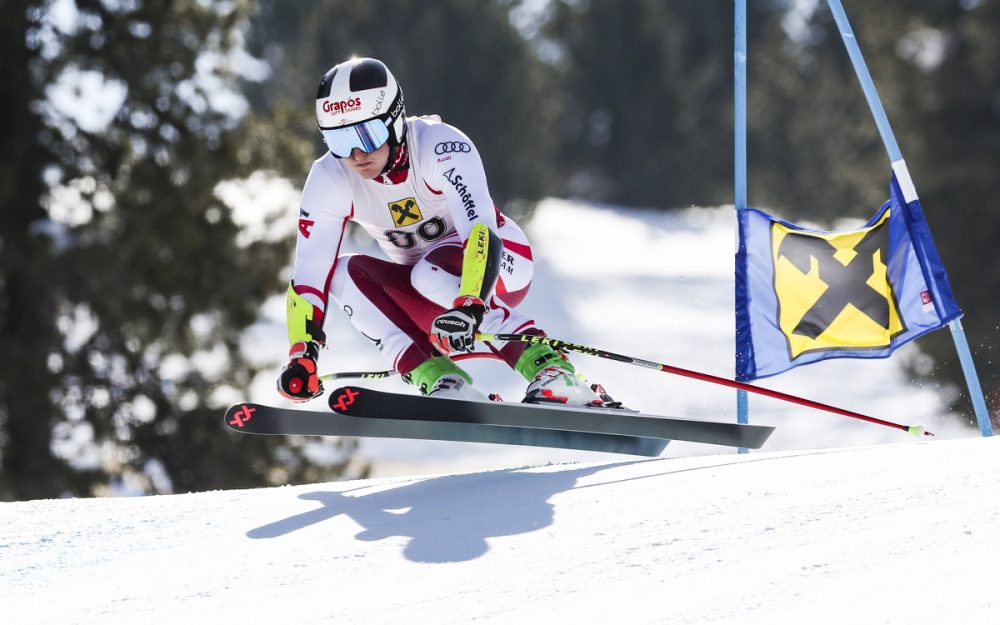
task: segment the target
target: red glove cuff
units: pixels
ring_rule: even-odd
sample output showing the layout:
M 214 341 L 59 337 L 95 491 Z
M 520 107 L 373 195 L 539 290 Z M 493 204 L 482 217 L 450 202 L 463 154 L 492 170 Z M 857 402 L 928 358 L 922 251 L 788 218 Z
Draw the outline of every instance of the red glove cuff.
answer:
M 460 296 L 453 301 L 453 307 L 458 308 L 478 305 L 484 308 L 486 307 L 482 299 L 477 297 L 465 296 Z

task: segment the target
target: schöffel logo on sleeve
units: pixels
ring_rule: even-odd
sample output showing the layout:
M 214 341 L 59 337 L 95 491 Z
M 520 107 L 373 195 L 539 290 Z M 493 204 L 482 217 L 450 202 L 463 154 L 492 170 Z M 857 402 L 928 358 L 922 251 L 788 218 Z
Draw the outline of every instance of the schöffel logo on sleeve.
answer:
M 478 214 L 475 212 L 476 206 L 471 193 L 468 187 L 463 181 L 462 175 L 455 173 L 454 167 L 443 173 L 446 180 L 450 182 L 458 193 L 466 212 L 468 219 L 472 221 L 478 218 Z
M 441 142 L 436 144 L 434 150 L 436 155 L 441 155 L 449 153 L 467 153 L 471 152 L 471 147 L 467 142 L 454 141 L 449 142 Z

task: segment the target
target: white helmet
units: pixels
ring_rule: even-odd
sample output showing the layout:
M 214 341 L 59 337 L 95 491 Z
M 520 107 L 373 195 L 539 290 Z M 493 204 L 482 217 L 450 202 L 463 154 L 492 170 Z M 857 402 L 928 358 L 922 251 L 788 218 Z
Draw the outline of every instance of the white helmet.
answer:
M 328 71 L 320 82 L 316 103 L 316 110 L 318 125 L 331 152 L 336 157 L 341 158 L 349 156 L 355 147 L 367 152 L 371 152 L 379 148 L 388 141 L 392 146 L 399 146 L 405 135 L 405 110 L 402 89 L 383 62 L 370 58 L 354 58 L 337 65 Z

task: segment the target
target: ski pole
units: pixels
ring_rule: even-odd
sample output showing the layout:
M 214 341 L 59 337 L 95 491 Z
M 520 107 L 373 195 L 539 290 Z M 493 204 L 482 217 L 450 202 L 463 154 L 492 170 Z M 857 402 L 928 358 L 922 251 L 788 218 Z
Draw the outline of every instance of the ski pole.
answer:
M 319 376 L 320 381 L 326 382 L 341 379 L 380 379 L 389 377 L 399 374 L 394 370 L 387 370 L 383 371 L 353 372 L 339 372 L 326 374 Z
M 742 390 L 801 405 L 884 426 L 902 430 L 917 436 L 921 435 L 934 436 L 931 432 L 925 431 L 922 426 L 912 426 L 899 424 L 872 417 L 859 413 L 773 390 L 712 375 L 614 353 L 604 350 L 565 341 L 537 335 L 519 334 L 492 334 L 478 333 L 476 339 L 486 341 L 515 341 L 546 344 L 554 349 L 580 353 L 700 380 Z

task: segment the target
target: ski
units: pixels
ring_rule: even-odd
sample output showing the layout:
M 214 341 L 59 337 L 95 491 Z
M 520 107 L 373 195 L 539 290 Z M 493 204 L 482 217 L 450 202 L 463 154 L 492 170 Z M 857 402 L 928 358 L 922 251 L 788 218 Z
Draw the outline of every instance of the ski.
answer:
M 231 406 L 225 416 L 225 424 L 234 431 L 251 434 L 337 436 L 416 439 L 528 446 L 658 457 L 669 441 L 658 439 L 564 430 L 505 426 L 467 422 L 447 422 L 436 420 L 377 418 L 362 418 L 324 411 L 291 409 L 248 403 Z
M 397 394 L 350 386 L 337 389 L 330 394 L 329 406 L 340 415 L 373 419 L 391 418 L 395 420 L 460 424 L 486 424 L 494 426 L 514 427 L 684 441 L 757 449 L 764 444 L 775 427 L 663 417 L 613 409 L 581 408 L 498 402 L 481 402 Z

